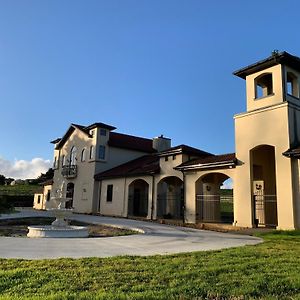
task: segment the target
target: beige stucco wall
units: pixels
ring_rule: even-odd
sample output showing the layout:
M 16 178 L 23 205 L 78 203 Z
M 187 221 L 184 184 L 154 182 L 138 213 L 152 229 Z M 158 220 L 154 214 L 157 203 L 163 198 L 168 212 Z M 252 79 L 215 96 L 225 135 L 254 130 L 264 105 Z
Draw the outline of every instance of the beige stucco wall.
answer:
M 35 193 L 34 196 L 34 201 L 33 208 L 39 210 L 43 209 L 44 195 L 43 193 Z
M 283 97 L 282 72 L 282 68 L 280 64 L 275 66 L 271 67 L 256 73 L 247 76 L 246 81 L 247 108 L 247 111 L 250 111 L 277 104 L 282 102 L 284 98 Z M 273 79 L 273 95 L 261 98 L 255 99 L 255 78 L 256 78 L 265 73 L 272 73 Z
M 41 193 L 36 193 L 34 196 L 34 203 L 33 207 L 34 209 L 38 209 L 40 210 L 49 208 L 49 205 L 50 201 L 47 201 L 47 195 L 49 191 L 51 194 L 52 186 L 53 185 L 45 185 L 43 188 L 43 192 Z M 40 195 L 40 203 L 38 203 L 38 198 Z
M 76 212 L 86 213 L 90 213 L 92 210 L 92 204 L 94 185 L 94 181 L 93 179 L 95 167 L 94 160 L 95 154 L 94 150 L 94 155 L 90 160 L 89 154 L 90 150 L 90 146 L 96 146 L 96 134 L 94 134 L 93 138 L 89 138 L 86 134 L 79 130 L 75 129 L 69 138 L 62 147 L 59 152 L 59 164 L 54 173 L 54 178 L 53 191 L 55 191 L 61 187 L 63 182 L 65 182 L 65 188 L 69 182 L 74 184 L 74 191 L 73 206 Z M 77 169 L 77 174 L 76 178 L 68 179 L 62 176 L 62 158 L 64 154 L 69 160 L 70 156 L 71 150 L 74 145 L 77 149 L 76 161 Z M 86 158 L 84 162 L 81 161 L 81 154 L 84 147 L 86 150 Z M 51 206 L 56 206 L 57 204 L 51 201 Z M 82 192 L 85 188 L 86 192 Z
M 275 147 L 275 154 L 276 160 L 275 164 L 276 172 L 277 199 L 278 219 L 278 228 L 290 229 L 294 228 L 294 222 L 293 199 L 291 169 L 290 159 L 281 154 L 289 148 L 288 103 L 282 103 L 277 105 L 252 112 L 236 115 L 235 120 L 236 154 L 239 161 L 239 165 L 236 169 L 234 196 L 235 201 L 234 212 L 236 225 L 246 227 L 253 227 L 253 221 L 252 181 L 251 159 L 250 150 L 260 145 L 269 145 Z
M 143 180 L 149 185 L 148 190 L 148 213 L 147 218 L 151 219 L 152 196 L 153 184 L 152 186 L 153 180 L 153 176 L 141 176 L 139 177 L 132 177 L 126 178 L 128 177 L 113 179 L 105 179 L 100 182 L 101 193 L 100 200 L 100 213 L 104 215 L 118 216 L 127 217 L 128 213 L 128 205 L 129 187 L 134 181 L 139 180 Z M 111 202 L 107 202 L 106 196 L 107 196 L 107 185 L 113 185 L 113 198 Z
M 109 138 L 109 131 L 107 131 L 107 135 L 105 136 L 100 135 L 100 128 L 94 128 L 90 133 L 94 132 L 92 137 L 90 137 L 78 129 L 75 129 L 63 146 L 60 150 L 54 150 L 54 154 L 57 162 L 55 170 L 54 179 L 53 191 L 55 191 L 61 187 L 63 182 L 65 182 L 65 189 L 68 183 L 74 183 L 74 191 L 73 206 L 76 212 L 85 213 L 95 212 L 99 210 L 99 195 L 100 183 L 95 181 L 94 180 L 94 175 L 141 156 L 146 154 L 145 153 L 136 151 L 112 147 L 109 147 L 107 143 Z M 77 169 L 77 176 L 74 178 L 66 178 L 61 175 L 62 167 L 62 158 L 64 154 L 69 160 L 71 150 L 74 145 L 77 149 L 76 161 Z M 98 159 L 99 145 L 102 145 L 106 147 L 106 152 L 105 159 L 103 160 Z M 86 150 L 86 159 L 83 163 L 81 160 L 81 154 L 84 147 Z M 94 147 L 93 155 L 90 159 L 90 147 Z M 51 204 L 53 207 L 57 205 L 52 200 Z

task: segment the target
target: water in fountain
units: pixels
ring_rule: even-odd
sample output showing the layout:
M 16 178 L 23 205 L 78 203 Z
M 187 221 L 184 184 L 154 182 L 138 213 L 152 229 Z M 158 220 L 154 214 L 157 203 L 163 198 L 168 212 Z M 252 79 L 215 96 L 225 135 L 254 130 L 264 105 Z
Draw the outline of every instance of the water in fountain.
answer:
M 29 231 L 27 236 L 33 238 L 56 238 L 79 237 L 88 237 L 88 228 L 83 226 L 77 226 L 69 225 L 65 218 L 72 216 L 73 209 L 69 209 L 65 208 L 65 203 L 71 199 L 63 196 L 65 188 L 65 183 L 63 182 L 60 189 L 57 190 L 55 196 L 50 199 L 58 204 L 57 208 L 47 209 L 52 212 L 56 219 L 52 223 L 50 226 L 28 226 Z

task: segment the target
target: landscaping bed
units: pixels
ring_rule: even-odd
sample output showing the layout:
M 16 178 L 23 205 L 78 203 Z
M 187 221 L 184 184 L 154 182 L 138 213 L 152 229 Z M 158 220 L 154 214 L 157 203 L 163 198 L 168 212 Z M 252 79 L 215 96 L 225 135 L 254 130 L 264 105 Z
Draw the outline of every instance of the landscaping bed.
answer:
M 39 218 L 32 218 L 14 219 L 10 219 L 0 220 L 0 236 L 17 237 L 26 237 L 28 232 L 28 226 L 33 225 L 50 225 L 56 218 Z M 72 220 L 70 225 L 81 226 L 87 226 L 89 230 L 89 237 L 107 237 L 127 235 L 133 234 L 137 234 L 137 232 L 132 230 L 118 228 L 109 226 L 89 224 Z

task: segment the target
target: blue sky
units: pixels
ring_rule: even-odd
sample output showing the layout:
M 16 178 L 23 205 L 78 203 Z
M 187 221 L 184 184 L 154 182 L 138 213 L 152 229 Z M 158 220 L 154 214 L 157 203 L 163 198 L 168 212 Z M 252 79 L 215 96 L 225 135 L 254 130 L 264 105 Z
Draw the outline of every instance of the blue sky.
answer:
M 215 153 L 234 152 L 234 133 L 233 114 L 245 111 L 245 82 L 231 75 L 233 71 L 266 57 L 275 49 L 284 50 L 300 57 L 299 28 L 299 1 L 291 0 L 284 3 L 278 0 L 225 1 L 177 0 L 88 0 L 30 0 L 24 1 L 0 0 L 0 99 L 1 103 L 0 134 L 0 174 L 12 176 L 18 162 L 23 161 L 23 174 L 19 177 L 34 176 L 33 169 L 28 173 L 31 167 L 38 173 L 47 167 L 54 153 L 49 141 L 63 135 L 71 122 L 86 125 L 96 122 L 103 122 L 116 126 L 116 131 L 150 138 L 162 134 L 171 138 L 174 146 L 183 143 Z M 41 164 L 32 162 L 39 157 Z

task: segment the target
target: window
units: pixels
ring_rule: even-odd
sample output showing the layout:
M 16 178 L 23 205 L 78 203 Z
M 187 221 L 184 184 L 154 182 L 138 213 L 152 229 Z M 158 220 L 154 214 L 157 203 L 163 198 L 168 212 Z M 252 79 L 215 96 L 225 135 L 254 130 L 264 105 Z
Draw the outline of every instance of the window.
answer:
M 102 160 L 105 160 L 105 146 L 101 145 L 99 147 L 98 158 Z
M 77 157 L 76 159 L 77 149 L 74 145 L 71 149 L 70 161 L 71 165 L 76 165 Z
M 287 72 L 287 82 L 286 86 L 287 94 L 295 97 L 299 98 L 299 87 L 298 80 L 297 76 L 293 73 L 291 72 Z
M 64 154 L 62 157 L 62 166 L 63 168 L 66 164 L 66 159 Z
M 270 73 L 266 73 L 268 74 L 263 74 L 259 76 L 255 79 L 255 99 L 265 97 L 273 94 L 273 85 L 272 74 Z
M 40 204 L 41 198 L 41 197 L 42 196 L 38 195 L 37 203 Z
M 165 156 L 165 161 L 168 161 L 168 156 Z
M 90 149 L 89 158 L 92 159 L 94 155 L 94 146 L 90 146 Z
M 58 160 L 57 162 L 57 157 L 54 157 L 53 167 L 54 169 L 57 168 L 57 164 Z
M 100 129 L 100 135 L 102 136 L 106 136 L 107 133 L 106 129 Z
M 86 159 L 86 149 L 84 148 L 81 153 L 81 162 L 84 162 Z
M 176 155 L 173 155 L 172 158 L 174 161 L 176 159 Z
M 50 190 L 48 190 L 46 198 L 47 201 L 50 201 Z
M 107 194 L 106 201 L 108 202 L 112 202 L 113 194 L 113 185 L 107 185 Z

